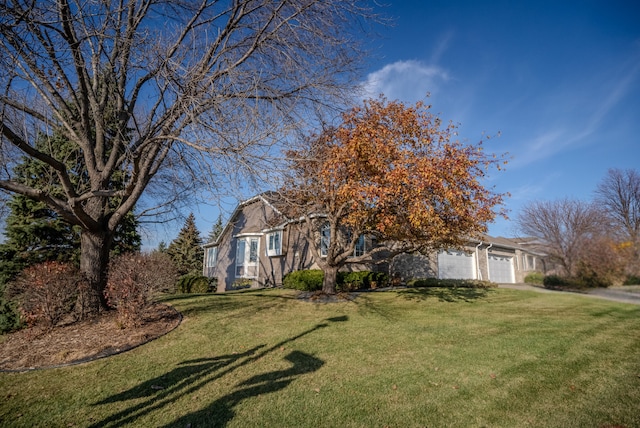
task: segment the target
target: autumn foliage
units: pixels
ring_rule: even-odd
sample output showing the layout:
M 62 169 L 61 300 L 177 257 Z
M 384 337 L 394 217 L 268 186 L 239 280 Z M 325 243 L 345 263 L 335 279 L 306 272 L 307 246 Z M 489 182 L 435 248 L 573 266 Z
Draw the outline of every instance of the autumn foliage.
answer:
M 119 323 L 123 327 L 135 327 L 141 325 L 144 320 L 144 315 L 156 293 L 160 291 L 165 291 L 173 288 L 178 277 L 176 269 L 168 256 L 162 253 L 143 254 L 127 253 L 116 258 L 111 262 L 107 286 L 105 290 L 105 297 L 110 306 L 117 310 Z
M 7 291 L 8 297 L 17 300 L 22 320 L 29 326 L 42 325 L 46 327 L 54 327 L 67 315 L 82 308 L 78 308 L 83 287 L 80 273 L 76 267 L 69 263 L 54 261 L 47 261 L 27 268 L 13 281 L 9 285 Z M 83 313 L 79 312 L 75 316 L 81 317 Z
M 470 145 L 456 140 L 456 126 L 451 123 L 446 124 L 422 102 L 410 106 L 382 98 L 369 100 L 345 113 L 339 126 L 328 128 L 318 135 L 309 136 L 302 148 L 288 152 L 291 172 L 285 191 L 292 206 L 302 215 L 321 211 L 329 225 L 331 238 L 326 258 L 316 257 L 325 273 L 324 292 L 335 292 L 335 272 L 346 263 L 364 261 L 383 251 L 401 252 L 460 246 L 469 238 L 486 232 L 487 224 L 498 214 L 493 210 L 502 203 L 503 195 L 486 188 L 481 181 L 489 168 L 499 168 L 504 162 L 502 158 L 484 154 L 481 143 Z M 380 245 L 376 250 L 353 258 L 357 238 L 364 234 L 374 237 Z M 318 222 L 307 217 L 308 237 L 317 241 L 317 233 L 312 233 L 314 223 L 317 230 Z

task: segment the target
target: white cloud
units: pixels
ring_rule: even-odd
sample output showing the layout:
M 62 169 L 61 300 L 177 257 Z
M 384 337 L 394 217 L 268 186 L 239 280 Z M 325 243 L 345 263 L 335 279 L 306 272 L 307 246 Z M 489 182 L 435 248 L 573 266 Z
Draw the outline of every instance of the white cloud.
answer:
M 363 84 L 364 97 L 369 98 L 374 98 L 383 93 L 388 99 L 392 100 L 396 99 L 407 102 L 415 102 L 419 100 L 424 100 L 427 93 L 435 93 L 441 84 L 449 79 L 448 73 L 440 67 L 427 65 L 419 61 L 411 60 L 406 61 L 400 61 L 389 64 L 380 69 L 369 74 L 366 80 Z
M 552 156 L 563 150 L 568 145 L 568 141 L 564 136 L 564 132 L 559 129 L 544 132 L 527 141 L 526 140 L 510 151 L 515 158 L 508 164 L 512 167 L 516 168 L 525 166 Z
M 579 139 L 587 137 L 601 128 L 603 120 L 629 95 L 631 90 L 638 80 L 640 73 L 640 60 L 637 59 L 629 68 L 622 73 L 611 78 L 607 84 L 603 84 L 604 89 L 601 93 L 602 97 L 600 102 L 594 103 L 597 107 L 592 113 L 585 130 L 579 135 Z

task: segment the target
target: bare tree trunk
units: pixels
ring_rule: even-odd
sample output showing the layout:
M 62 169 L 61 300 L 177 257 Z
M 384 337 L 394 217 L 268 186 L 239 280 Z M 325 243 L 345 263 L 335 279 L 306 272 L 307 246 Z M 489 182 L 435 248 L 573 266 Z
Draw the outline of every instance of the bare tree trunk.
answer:
M 337 273 L 339 268 L 336 266 L 327 266 L 323 269 L 324 275 L 322 292 L 325 294 L 336 294 Z
M 88 282 L 87 311 L 90 315 L 94 315 L 108 308 L 107 302 L 104 293 L 107 281 L 107 276 L 111 238 L 111 234 L 107 232 L 95 232 L 83 231 L 81 237 L 81 246 L 80 269 L 86 280 Z

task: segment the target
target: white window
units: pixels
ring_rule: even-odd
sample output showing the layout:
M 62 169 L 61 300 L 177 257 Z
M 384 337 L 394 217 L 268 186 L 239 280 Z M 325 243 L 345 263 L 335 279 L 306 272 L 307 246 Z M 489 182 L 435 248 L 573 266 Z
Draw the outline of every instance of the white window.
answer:
M 245 237 L 237 239 L 236 258 L 236 277 L 247 278 L 254 278 L 258 276 L 258 257 L 259 237 Z
M 535 259 L 533 256 L 527 255 L 527 269 L 530 270 L 536 270 Z
M 209 247 L 204 249 L 205 259 L 204 257 L 204 262 L 205 274 L 216 267 L 216 265 L 218 262 L 218 247 Z
M 269 232 L 266 236 L 267 246 L 267 255 L 271 257 L 274 256 L 280 256 L 282 253 L 282 231 Z
M 203 273 L 206 276 L 211 277 L 214 275 L 217 262 L 217 247 L 209 247 L 205 249 L 205 257 Z
M 321 230 L 320 249 L 320 253 L 322 257 L 326 257 L 327 256 L 330 243 L 330 226 L 328 222 L 322 226 Z
M 205 266 L 207 268 L 213 268 L 216 266 L 217 260 L 217 247 L 209 247 L 204 250 L 206 251 Z

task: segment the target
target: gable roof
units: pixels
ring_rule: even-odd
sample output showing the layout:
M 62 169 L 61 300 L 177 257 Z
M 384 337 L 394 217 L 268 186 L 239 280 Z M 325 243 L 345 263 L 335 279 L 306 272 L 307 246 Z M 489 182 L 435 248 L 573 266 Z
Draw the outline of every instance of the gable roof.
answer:
M 215 241 L 203 244 L 203 248 L 214 247 L 219 245 L 221 238 L 227 233 L 229 229 L 233 227 L 233 221 L 244 208 L 254 203 L 261 202 L 271 208 L 283 221 L 278 221 L 272 225 L 272 228 L 282 227 L 287 224 L 289 220 L 276 205 L 277 205 L 277 199 L 275 198 L 276 192 L 265 192 L 240 202 L 236 207 L 218 236 Z

